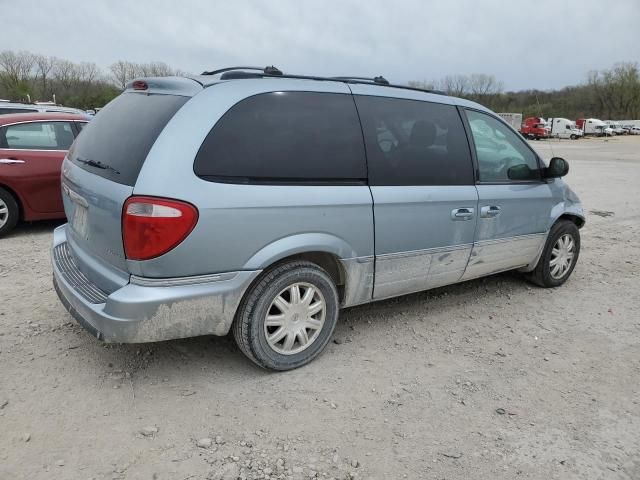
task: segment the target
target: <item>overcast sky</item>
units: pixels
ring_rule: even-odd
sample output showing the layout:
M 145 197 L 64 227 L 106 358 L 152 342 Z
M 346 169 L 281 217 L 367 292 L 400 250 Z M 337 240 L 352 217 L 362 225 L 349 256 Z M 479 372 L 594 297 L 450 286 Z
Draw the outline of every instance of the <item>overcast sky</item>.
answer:
M 620 61 L 640 61 L 640 0 L 584 0 L 580 1 L 546 0 L 515 1 L 505 0 L 432 1 L 422 0 L 271 0 L 200 1 L 184 0 L 54 0 L 32 1 L 0 0 L 0 49 L 23 50 L 79 61 L 94 62 L 105 69 L 118 59 L 142 62 L 161 60 L 176 68 L 194 73 L 230 65 L 275 65 L 289 73 L 372 76 L 381 74 L 397 84 L 411 80 L 433 80 L 448 74 L 486 73 L 495 75 L 509 89 L 536 88 L 555 88 L 582 82 L 589 70 L 607 68 Z

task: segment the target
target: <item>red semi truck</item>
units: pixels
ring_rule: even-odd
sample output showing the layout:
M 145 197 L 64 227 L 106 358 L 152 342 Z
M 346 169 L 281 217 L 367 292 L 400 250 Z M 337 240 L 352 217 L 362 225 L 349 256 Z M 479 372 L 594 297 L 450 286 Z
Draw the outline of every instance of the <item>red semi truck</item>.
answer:
M 549 138 L 551 129 L 547 125 L 546 121 L 540 117 L 527 117 L 521 125 L 520 132 L 525 138 L 538 140 L 542 138 Z

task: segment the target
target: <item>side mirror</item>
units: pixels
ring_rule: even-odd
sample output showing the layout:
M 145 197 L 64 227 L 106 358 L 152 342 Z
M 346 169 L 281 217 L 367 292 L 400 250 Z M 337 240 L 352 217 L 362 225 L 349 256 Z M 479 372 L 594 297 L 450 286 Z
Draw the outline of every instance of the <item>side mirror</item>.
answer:
M 535 171 L 530 168 L 527 164 L 519 164 L 509 168 L 507 171 L 507 175 L 510 180 L 521 180 L 519 181 L 530 180 L 536 178 Z
M 556 178 L 565 176 L 569 171 L 569 166 L 568 162 L 564 159 L 559 157 L 553 157 L 550 161 L 549 166 L 545 170 L 544 174 L 545 178 Z

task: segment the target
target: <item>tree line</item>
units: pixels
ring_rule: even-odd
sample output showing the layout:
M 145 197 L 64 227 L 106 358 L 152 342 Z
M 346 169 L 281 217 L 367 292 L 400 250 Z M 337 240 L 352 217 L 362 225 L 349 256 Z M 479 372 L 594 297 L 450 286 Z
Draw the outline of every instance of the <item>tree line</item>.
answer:
M 470 99 L 486 106 L 497 112 L 521 113 L 525 116 L 564 117 L 571 119 L 590 117 L 606 119 L 640 119 L 640 71 L 637 63 L 619 63 L 608 69 L 589 72 L 582 84 L 555 90 L 538 90 L 504 91 L 503 83 L 493 75 L 482 74 L 460 75 L 448 75 L 438 80 L 409 82 L 410 86 L 443 91 L 450 95 Z M 160 61 L 145 63 L 138 63 L 121 60 L 114 63 L 106 71 L 93 62 L 74 63 L 68 60 L 21 51 L 17 52 L 7 50 L 0 52 L 0 99 L 25 102 L 38 100 L 45 101 L 55 100 L 59 104 L 85 109 L 102 107 L 121 92 L 128 82 L 137 77 L 180 75 L 186 74 Z
M 97 64 L 90 62 L 75 63 L 65 59 L 35 54 L 25 51 L 17 52 L 6 50 L 0 53 L 0 99 L 22 102 L 51 101 L 55 98 L 56 103 L 83 109 L 102 107 L 121 92 L 128 82 L 137 77 L 183 75 L 181 71 L 173 69 L 163 62 L 136 63 L 122 60 L 111 65 L 107 71 L 100 68 Z
M 525 118 L 530 116 L 553 117 L 562 117 L 573 119 L 591 117 L 603 119 L 621 120 L 640 119 L 640 71 L 637 63 L 616 63 L 612 68 L 588 73 L 584 83 L 555 90 L 538 90 L 534 89 L 504 92 L 502 83 L 492 75 L 481 74 L 463 75 L 450 75 L 434 81 L 419 81 L 409 82 L 411 86 L 443 91 L 450 95 L 465 98 L 480 103 L 497 112 L 522 113 Z

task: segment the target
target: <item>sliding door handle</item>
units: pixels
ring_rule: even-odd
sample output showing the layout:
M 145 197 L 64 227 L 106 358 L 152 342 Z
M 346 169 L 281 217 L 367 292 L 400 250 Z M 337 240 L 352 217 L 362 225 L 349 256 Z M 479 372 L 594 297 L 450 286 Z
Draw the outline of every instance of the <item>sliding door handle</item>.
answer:
M 474 208 L 465 207 L 452 210 L 451 215 L 452 220 L 459 221 L 463 221 L 472 219 L 474 215 Z
M 501 212 L 501 207 L 493 205 L 489 205 L 491 206 L 485 206 L 481 207 L 481 217 L 484 218 L 493 218 L 498 216 Z

